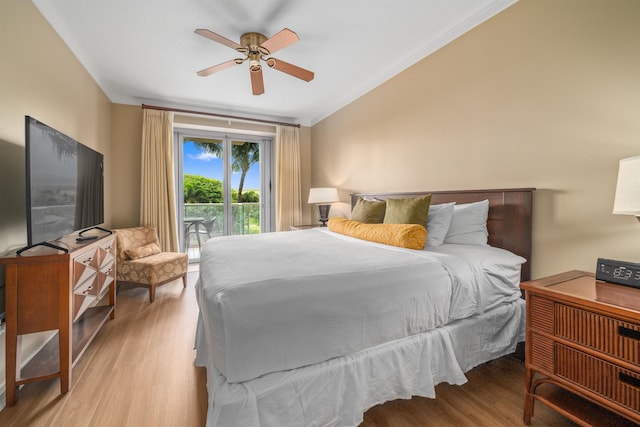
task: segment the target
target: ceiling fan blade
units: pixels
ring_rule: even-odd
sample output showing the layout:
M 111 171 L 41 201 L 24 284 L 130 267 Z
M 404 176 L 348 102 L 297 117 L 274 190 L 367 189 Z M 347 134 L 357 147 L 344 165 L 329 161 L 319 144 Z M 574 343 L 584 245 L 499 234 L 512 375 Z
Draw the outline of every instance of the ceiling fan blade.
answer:
M 268 66 L 275 69 L 288 74 L 295 77 L 308 82 L 313 80 L 314 76 L 313 72 L 297 66 L 275 58 L 268 58 L 266 62 Z
M 262 66 L 250 66 L 250 72 L 252 88 L 253 95 L 260 95 L 264 93 L 264 84 L 262 70 Z
M 267 50 L 271 54 L 299 40 L 299 38 L 296 33 L 287 28 L 285 28 L 274 35 L 263 43 L 261 46 Z
M 242 60 L 234 59 L 208 68 L 198 71 L 197 74 L 198 76 L 205 77 L 217 72 L 221 71 L 235 65 L 242 63 Z
M 233 49 L 243 49 L 243 46 L 235 42 L 217 34 L 207 29 L 198 29 L 194 32 L 199 35 L 227 46 Z

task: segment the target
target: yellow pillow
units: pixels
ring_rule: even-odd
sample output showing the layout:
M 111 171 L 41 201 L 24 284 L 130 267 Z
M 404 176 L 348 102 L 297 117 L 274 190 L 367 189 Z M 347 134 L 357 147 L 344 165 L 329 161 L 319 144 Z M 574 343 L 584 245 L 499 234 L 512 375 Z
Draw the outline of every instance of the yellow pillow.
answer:
M 147 244 L 140 247 L 129 249 L 124 250 L 124 252 L 130 259 L 134 260 L 142 258 L 160 253 L 161 251 L 158 245 L 154 242 Z
M 331 217 L 328 222 L 328 226 L 331 231 L 368 241 L 401 247 L 411 249 L 423 249 L 426 242 L 427 232 L 426 228 L 422 225 L 414 224 L 367 224 L 338 217 Z

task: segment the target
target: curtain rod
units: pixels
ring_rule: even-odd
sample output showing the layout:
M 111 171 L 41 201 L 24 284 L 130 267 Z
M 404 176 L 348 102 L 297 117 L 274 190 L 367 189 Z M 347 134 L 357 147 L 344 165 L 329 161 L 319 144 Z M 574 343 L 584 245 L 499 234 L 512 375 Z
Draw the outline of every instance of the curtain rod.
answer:
M 180 113 L 192 114 L 208 116 L 220 118 L 237 120 L 269 124 L 293 127 L 299 128 L 301 124 L 296 124 L 260 119 L 248 118 L 244 117 L 211 113 L 192 110 L 181 109 L 142 104 L 142 109 L 151 109 L 164 111 L 168 111 Z

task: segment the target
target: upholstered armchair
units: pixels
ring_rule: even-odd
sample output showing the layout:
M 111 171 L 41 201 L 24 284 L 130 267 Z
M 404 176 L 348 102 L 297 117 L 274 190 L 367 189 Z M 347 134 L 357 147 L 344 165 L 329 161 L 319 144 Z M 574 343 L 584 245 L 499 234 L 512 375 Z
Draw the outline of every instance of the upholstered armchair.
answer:
M 186 288 L 187 280 L 188 258 L 187 254 L 176 252 L 161 252 L 156 229 L 152 227 L 143 226 L 131 228 L 112 230 L 116 233 L 117 245 L 117 257 L 116 280 L 118 284 L 126 283 L 149 288 L 150 303 L 153 303 L 155 298 L 155 288 L 160 285 L 168 283 L 178 278 L 182 277 L 184 287 Z

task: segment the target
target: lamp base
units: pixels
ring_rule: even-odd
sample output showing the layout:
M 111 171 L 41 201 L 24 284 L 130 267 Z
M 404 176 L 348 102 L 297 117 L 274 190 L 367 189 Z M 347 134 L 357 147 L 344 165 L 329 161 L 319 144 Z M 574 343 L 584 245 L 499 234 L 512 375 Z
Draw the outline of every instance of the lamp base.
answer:
M 326 227 L 327 225 L 326 224 L 328 220 L 328 217 L 331 205 L 327 204 L 318 204 L 317 206 L 319 217 L 319 221 L 323 224 L 320 226 Z

